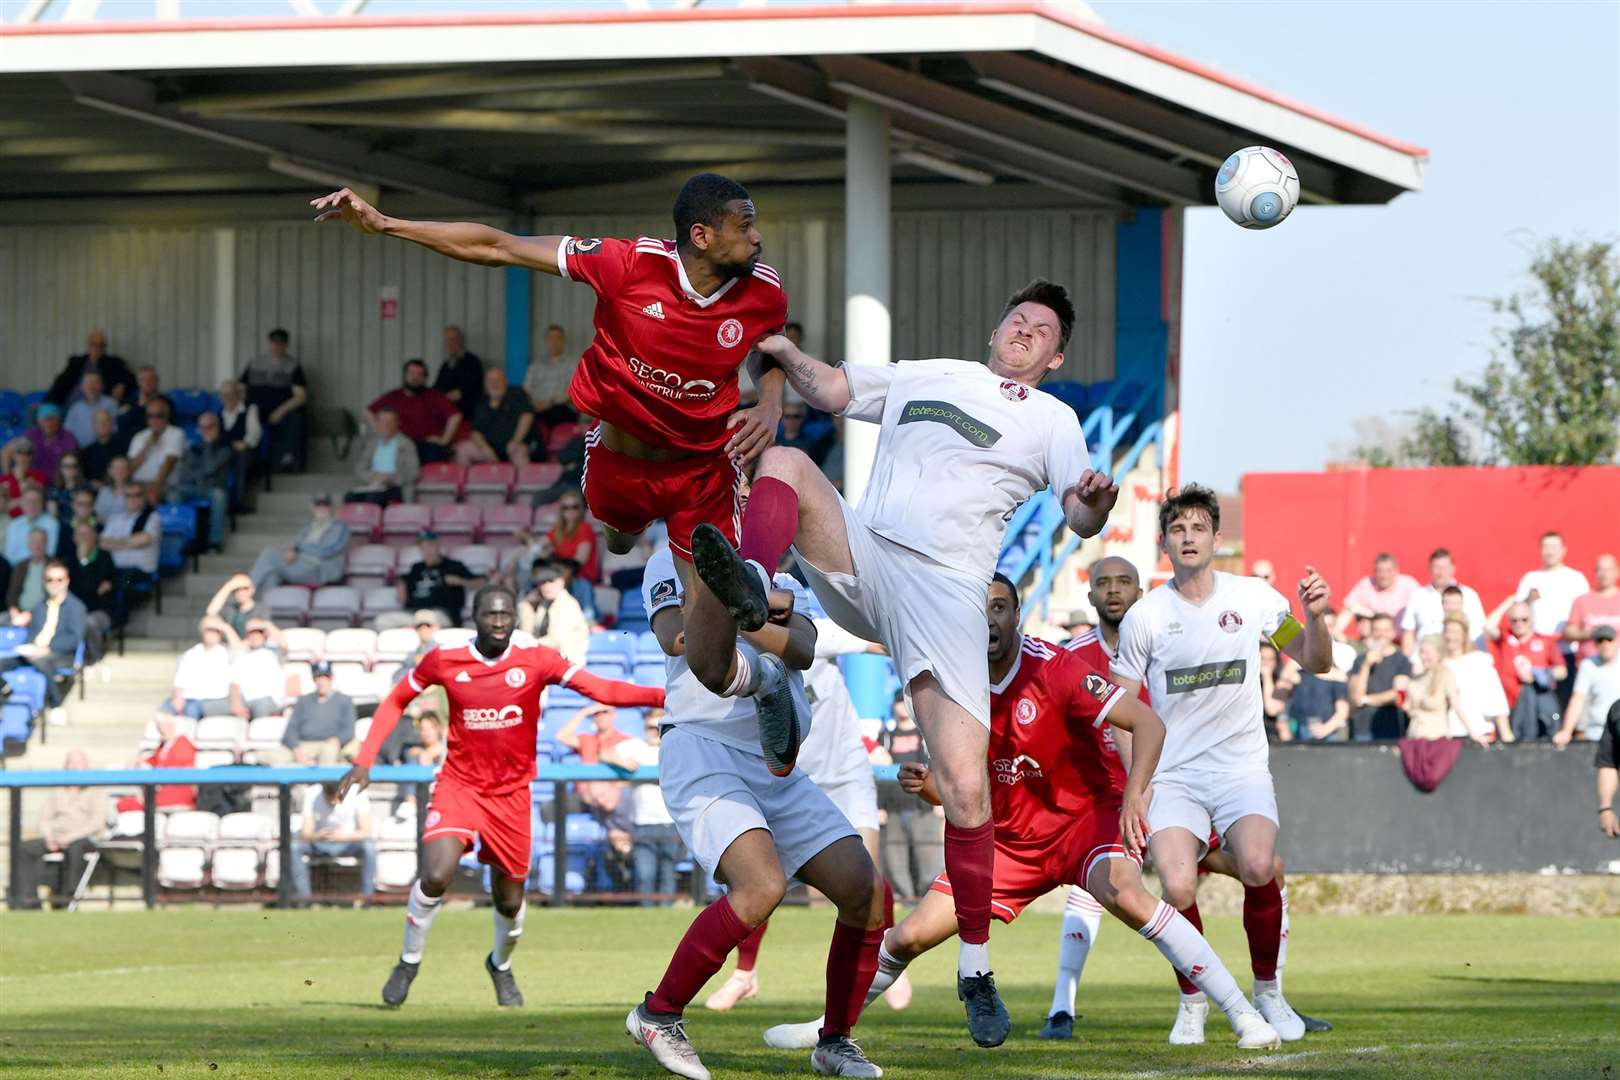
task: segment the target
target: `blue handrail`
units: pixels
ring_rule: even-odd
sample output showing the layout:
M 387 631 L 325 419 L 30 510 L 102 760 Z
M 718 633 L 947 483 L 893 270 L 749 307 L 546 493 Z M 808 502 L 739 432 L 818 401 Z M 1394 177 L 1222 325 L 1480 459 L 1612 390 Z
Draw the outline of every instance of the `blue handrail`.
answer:
M 341 778 L 349 769 L 341 766 L 280 767 L 237 765 L 202 769 L 181 768 L 89 770 L 32 770 L 0 771 L 0 789 L 19 788 L 249 784 L 273 785 L 314 783 Z M 657 767 L 644 767 L 633 772 L 602 764 L 540 764 L 535 781 L 548 783 L 600 780 L 657 781 Z M 432 783 L 438 771 L 424 766 L 377 766 L 370 770 L 371 781 L 385 783 Z M 895 780 L 898 766 L 873 766 L 874 777 L 879 780 Z

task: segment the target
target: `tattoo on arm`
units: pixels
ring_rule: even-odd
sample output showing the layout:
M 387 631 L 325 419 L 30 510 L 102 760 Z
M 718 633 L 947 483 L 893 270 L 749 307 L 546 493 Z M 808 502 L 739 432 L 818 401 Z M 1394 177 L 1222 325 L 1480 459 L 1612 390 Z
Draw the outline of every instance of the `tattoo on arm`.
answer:
M 817 380 L 816 364 L 807 358 L 800 357 L 788 360 L 786 369 L 801 396 L 808 397 L 815 393 Z

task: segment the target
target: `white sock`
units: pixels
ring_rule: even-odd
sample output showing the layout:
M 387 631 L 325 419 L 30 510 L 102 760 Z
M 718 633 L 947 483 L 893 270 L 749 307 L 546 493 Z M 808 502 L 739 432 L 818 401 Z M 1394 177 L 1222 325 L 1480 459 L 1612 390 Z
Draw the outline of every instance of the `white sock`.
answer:
M 522 934 L 526 912 L 525 900 L 514 917 L 508 918 L 501 913 L 498 908 L 493 908 L 494 940 L 491 956 L 497 970 L 509 970 L 512 954 L 517 945 Z
M 878 967 L 863 1006 L 869 1005 L 891 986 L 905 972 L 908 962 L 895 958 L 887 949 L 886 944 L 880 944 L 878 959 Z
M 1138 933 L 1153 943 L 1178 972 L 1182 972 L 1211 1000 L 1229 1016 L 1253 1009 L 1224 965 L 1207 941 L 1192 924 L 1167 903 L 1160 901 L 1148 922 Z
M 1290 925 L 1287 888 L 1284 884 L 1280 889 L 1282 911 L 1280 945 L 1278 954 L 1276 979 L 1277 987 L 1280 993 L 1284 966 L 1287 959 L 1288 947 L 1290 932 Z
M 760 677 L 758 658 L 758 651 L 751 645 L 745 642 L 738 642 L 735 652 L 736 672 L 722 697 L 751 696 L 758 688 Z
M 987 974 L 991 972 L 987 943 L 974 944 L 959 942 L 958 969 L 959 977 L 967 978 Z
M 419 880 L 413 883 L 408 899 L 401 959 L 409 963 L 420 963 L 427 936 L 433 921 L 442 906 L 443 897 L 429 897 L 422 891 Z
M 1077 989 L 1090 949 L 1100 928 L 1102 912 L 1100 904 L 1083 888 L 1076 886 L 1071 889 L 1066 904 L 1061 929 L 1057 979 L 1048 1016 L 1063 1012 L 1074 1015 Z
M 1280 984 L 1278 980 L 1263 980 L 1256 978 L 1253 981 L 1253 992 L 1256 997 L 1264 993 L 1268 993 L 1275 992 L 1280 993 Z

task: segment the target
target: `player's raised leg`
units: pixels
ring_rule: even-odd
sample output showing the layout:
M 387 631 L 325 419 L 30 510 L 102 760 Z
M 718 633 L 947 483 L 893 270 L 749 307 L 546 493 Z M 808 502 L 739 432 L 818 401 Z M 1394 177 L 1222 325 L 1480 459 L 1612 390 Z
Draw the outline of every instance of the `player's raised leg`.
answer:
M 419 970 L 429 931 L 442 906 L 443 898 L 453 878 L 456 867 L 467 846 L 465 840 L 453 835 L 442 834 L 425 842 L 419 877 L 412 885 L 407 901 L 405 925 L 401 954 L 382 991 L 384 1004 L 397 1008 L 406 1000 L 411 985 Z
M 880 1077 L 883 1071 L 869 1060 L 850 1035 L 869 995 L 879 964 L 879 947 L 884 936 L 887 884 L 878 873 L 860 838 L 848 835 L 820 851 L 796 871 L 795 877 L 826 895 L 837 907 L 838 915 L 828 953 L 823 1020 L 811 1060 L 813 1071 L 823 1076 Z
M 1047 1018 L 1039 1034 L 1040 1038 L 1058 1040 L 1072 1038 L 1075 1015 L 1077 990 L 1089 952 L 1099 931 L 1103 909 L 1094 897 L 1079 885 L 1072 887 L 1067 898 L 1060 931 L 1058 971 L 1052 1001 Z
M 1296 1041 L 1305 1035 L 1305 1023 L 1286 1001 L 1277 978 L 1278 961 L 1282 940 L 1283 900 L 1275 873 L 1277 823 L 1263 814 L 1247 814 L 1230 825 L 1223 837 L 1223 846 L 1231 853 L 1244 889 L 1243 921 L 1250 948 L 1256 1005 L 1285 1041 Z M 1267 776 L 1263 781 L 1269 789 L 1270 780 Z

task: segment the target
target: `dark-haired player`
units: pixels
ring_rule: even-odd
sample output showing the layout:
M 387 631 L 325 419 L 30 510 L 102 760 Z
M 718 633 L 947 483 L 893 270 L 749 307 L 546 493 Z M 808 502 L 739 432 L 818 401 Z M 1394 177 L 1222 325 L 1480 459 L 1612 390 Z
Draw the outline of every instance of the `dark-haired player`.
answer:
M 757 347 L 782 367 L 795 389 L 813 407 L 881 425 L 870 482 L 858 511 L 850 507 L 805 453 L 775 446 L 761 455 L 737 552 L 723 533 L 702 525 L 694 533 L 694 567 L 723 605 L 723 632 L 703 644 L 725 649 L 733 628 L 754 629 L 766 621 L 769 573 L 790 545 L 828 616 L 854 635 L 884 644 L 893 658 L 928 746 L 947 822 L 944 853 L 959 929 L 958 987 L 975 1043 L 992 1047 L 1004 1040 L 1010 1021 L 994 986 L 987 948 L 995 851 L 987 761 L 991 722 L 984 604 L 1008 520 L 1021 504 L 1050 485 L 1058 495 L 1069 526 L 1085 537 L 1099 532 L 1118 495 L 1110 477 L 1093 469 L 1078 418 L 1071 408 L 1036 388 L 1044 375 L 1062 364 L 1074 321 L 1074 308 L 1062 286 L 1037 280 L 1010 297 L 990 337 L 987 363 L 945 359 L 832 367 L 808 357 L 784 336 L 765 338 Z M 793 763 L 766 758 L 774 770 Z
M 524 1004 L 509 963 L 522 932 L 525 912 L 524 889 L 531 861 L 531 785 L 536 769 L 536 740 L 542 690 L 558 683 L 607 705 L 662 707 L 664 690 L 601 678 L 568 661 L 550 647 L 512 643 L 517 601 L 505 586 L 481 587 L 474 599 L 475 639 L 464 646 L 431 649 L 380 704 L 355 764 L 339 785 L 340 798 L 370 783 L 369 767 L 411 700 L 431 686 L 443 687 L 449 702 L 448 752 L 423 823 L 423 856 L 419 876 L 409 893 L 402 953 L 383 990 L 384 1003 L 396 1007 L 403 1003 L 419 968 L 426 937 L 461 857 L 476 841 L 479 860 L 491 867 L 495 944 L 484 962 L 502 1007 Z
M 1220 507 L 1212 490 L 1189 484 L 1167 496 L 1159 511 L 1159 542 L 1172 567 L 1173 581 L 1144 595 L 1122 618 L 1112 673 L 1134 695 L 1144 684 L 1168 731 L 1150 806 L 1151 850 L 1167 901 L 1182 913 L 1192 910 L 1196 897 L 1197 869 L 1213 830 L 1232 860 L 1245 890 L 1243 921 L 1250 944 L 1256 1006 L 1286 1042 L 1303 1038 L 1306 1024 L 1284 998 L 1275 972 L 1282 939 L 1283 902 L 1276 874 L 1277 805 L 1269 765 L 1257 667 L 1262 638 L 1315 673 L 1325 673 L 1332 665 L 1332 638 L 1326 617 L 1330 589 L 1310 566 L 1296 589 L 1306 617 L 1303 625 L 1293 616 L 1288 599 L 1262 580 L 1215 571 L 1211 565 L 1220 541 Z M 1173 1044 L 1202 1043 L 1207 1001 L 1184 992 L 1169 1040 Z

